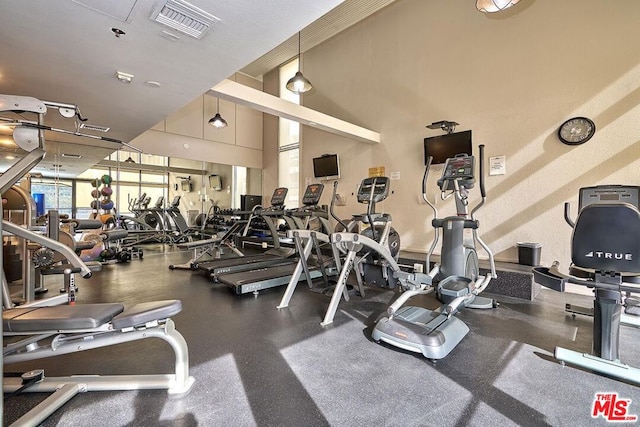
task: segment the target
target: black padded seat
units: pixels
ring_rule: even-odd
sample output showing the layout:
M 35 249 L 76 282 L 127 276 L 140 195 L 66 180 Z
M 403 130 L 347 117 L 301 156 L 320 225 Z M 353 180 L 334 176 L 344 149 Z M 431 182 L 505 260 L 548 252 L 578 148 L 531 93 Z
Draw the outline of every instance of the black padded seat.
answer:
M 65 270 L 70 270 L 71 273 L 81 273 L 81 267 L 76 267 L 70 264 L 60 264 L 58 265 L 54 265 L 49 267 L 45 267 L 40 269 L 40 275 L 55 275 L 64 274 Z
M 94 220 L 88 219 L 74 219 L 70 220 L 66 220 L 61 222 L 70 223 L 76 231 L 100 229 L 103 225 L 102 221 L 95 219 Z
M 119 228 L 117 229 L 101 231 L 100 235 L 103 241 L 107 242 L 116 241 L 127 237 L 128 235 L 128 230 Z
M 76 251 L 80 251 L 88 249 L 92 249 L 95 245 L 95 242 L 85 241 L 76 241 L 75 245 L 75 249 Z
M 40 274 L 45 275 L 51 275 L 64 274 L 65 269 L 70 269 L 72 273 L 79 273 L 82 271 L 80 267 L 77 267 L 70 264 L 59 264 L 51 266 L 42 268 L 39 270 Z M 102 270 L 102 264 L 98 261 L 86 261 L 85 264 L 91 272 L 98 272 Z
M 143 325 L 149 322 L 169 318 L 178 313 L 182 310 L 182 305 L 180 300 L 165 300 L 161 301 L 157 301 L 141 303 L 134 306 L 117 316 L 112 320 L 112 324 L 115 329 L 121 329 Z
M 584 207 L 580 212 L 575 224 L 572 240 L 572 261 L 575 266 L 585 269 L 591 269 L 608 272 L 631 273 L 640 273 L 640 238 L 640 212 L 635 206 L 625 203 L 617 203 L 615 204 L 594 204 Z
M 58 330 L 92 329 L 109 322 L 125 309 L 122 304 L 113 303 L 105 304 L 89 304 L 70 306 L 34 307 L 16 308 L 3 311 L 3 324 L 4 332 L 30 332 Z

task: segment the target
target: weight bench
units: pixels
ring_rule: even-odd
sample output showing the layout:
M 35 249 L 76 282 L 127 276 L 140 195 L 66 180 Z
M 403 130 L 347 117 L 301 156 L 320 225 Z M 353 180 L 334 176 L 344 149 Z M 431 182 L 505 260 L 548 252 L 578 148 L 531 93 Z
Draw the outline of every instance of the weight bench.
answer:
M 245 256 L 234 245 L 231 238 L 241 230 L 245 225 L 247 221 L 237 221 L 219 238 L 215 238 L 186 242 L 177 244 L 178 248 L 183 249 L 192 250 L 193 254 L 190 260 L 182 264 L 171 264 L 168 269 L 182 269 L 195 270 L 198 268 L 197 263 L 203 256 L 208 255 L 218 259 L 222 254 L 223 245 L 228 247 L 239 256 Z
M 3 361 L 5 365 L 30 361 L 149 338 L 160 338 L 171 346 L 175 355 L 175 372 L 170 374 L 142 375 L 111 375 L 107 376 L 87 375 L 64 377 L 45 377 L 42 371 L 36 370 L 23 374 L 22 378 L 4 377 L 3 393 L 24 392 L 53 392 L 50 396 L 18 420 L 18 424 L 37 425 L 80 392 L 155 389 L 166 389 L 171 396 L 182 396 L 189 392 L 195 380 L 189 374 L 188 347 L 183 337 L 175 328 L 175 323 L 169 318 L 181 311 L 182 305 L 180 300 L 168 300 L 142 303 L 125 310 L 122 304 L 113 303 L 64 306 L 15 308 L 3 311 L 3 337 L 22 336 L 20 340 L 5 344 L 3 350 Z

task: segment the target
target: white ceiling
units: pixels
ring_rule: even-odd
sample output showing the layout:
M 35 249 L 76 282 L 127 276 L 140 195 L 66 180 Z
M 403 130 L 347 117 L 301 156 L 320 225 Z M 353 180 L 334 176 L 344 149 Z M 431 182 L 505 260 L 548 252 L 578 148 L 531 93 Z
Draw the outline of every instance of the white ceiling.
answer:
M 244 0 L 240 1 L 190 0 L 193 5 L 217 17 L 219 21 L 199 40 L 166 27 L 148 18 L 162 0 L 1 0 L 0 5 L 0 93 L 33 96 L 40 99 L 78 105 L 90 124 L 110 127 L 109 133 L 86 132 L 128 142 L 229 76 L 267 54 L 339 4 L 343 0 Z M 46 171 L 56 162 L 63 164 L 60 176 L 73 176 L 108 155 L 118 145 L 108 144 L 98 147 L 95 141 L 59 134 L 49 134 L 48 156 L 42 168 Z M 75 131 L 73 123 L 61 121 L 54 110 L 47 118 L 46 125 Z M 115 78 L 116 70 L 135 75 L 131 84 L 123 84 Z M 82 160 L 59 159 L 62 152 L 83 154 Z M 389 1 L 348 0 L 347 3 L 389 3 Z M 125 34 L 117 38 L 111 28 L 121 29 Z M 160 82 L 161 87 L 149 86 L 146 81 Z M 2 170 L 6 170 L 7 163 L 0 163 Z M 358 14 L 367 8 L 359 7 Z

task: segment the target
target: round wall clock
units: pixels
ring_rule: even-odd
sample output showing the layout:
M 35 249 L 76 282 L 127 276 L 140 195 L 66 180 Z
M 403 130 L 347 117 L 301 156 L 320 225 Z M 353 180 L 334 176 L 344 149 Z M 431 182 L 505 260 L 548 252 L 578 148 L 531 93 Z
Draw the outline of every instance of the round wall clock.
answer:
M 596 128 L 593 121 L 585 117 L 574 117 L 564 122 L 558 130 L 558 137 L 564 144 L 571 145 L 578 145 L 587 142 L 595 133 Z

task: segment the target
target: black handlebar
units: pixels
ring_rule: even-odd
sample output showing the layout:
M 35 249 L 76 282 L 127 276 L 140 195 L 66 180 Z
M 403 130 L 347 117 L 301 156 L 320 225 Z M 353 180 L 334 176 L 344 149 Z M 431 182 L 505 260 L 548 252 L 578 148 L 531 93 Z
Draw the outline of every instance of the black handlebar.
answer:
M 565 202 L 564 207 L 564 218 L 567 223 L 573 228 L 575 228 L 575 222 L 571 219 L 570 210 L 570 204 L 569 202 Z
M 426 194 L 426 187 L 429 169 L 433 160 L 433 156 L 428 156 L 427 159 L 427 163 L 426 165 L 422 183 L 422 194 Z
M 484 183 L 484 144 L 480 144 L 482 145 L 479 145 L 479 175 L 480 189 L 481 195 L 484 199 L 486 197 L 486 193 Z
M 334 213 L 334 207 L 337 196 L 337 194 L 338 180 L 334 181 L 333 192 L 331 201 L 330 206 L 330 215 L 341 225 L 342 225 L 345 231 L 348 231 L 348 227 L 347 224 Z

